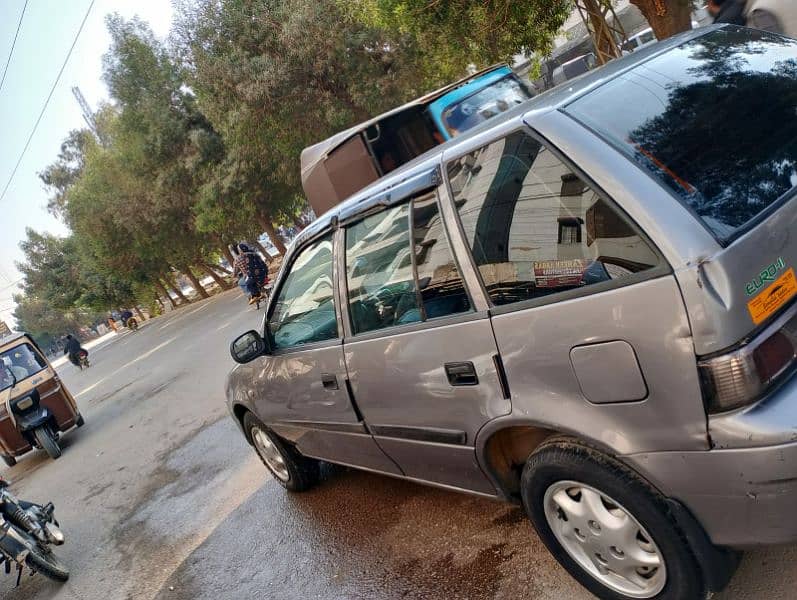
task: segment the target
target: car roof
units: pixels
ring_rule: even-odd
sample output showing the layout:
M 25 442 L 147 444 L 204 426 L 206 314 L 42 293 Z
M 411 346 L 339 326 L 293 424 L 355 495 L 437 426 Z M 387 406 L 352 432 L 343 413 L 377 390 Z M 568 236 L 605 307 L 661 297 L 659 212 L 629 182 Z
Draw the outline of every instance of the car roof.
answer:
M 5 351 L 5 347 L 9 345 L 14 344 L 20 340 L 28 337 L 26 333 L 22 332 L 11 332 L 13 333 L 0 337 L 0 352 Z
M 461 144 L 465 145 L 468 140 L 512 120 L 522 119 L 523 115 L 533 111 L 557 110 L 608 82 L 657 56 L 664 54 L 685 43 L 719 29 L 732 27 L 727 25 L 715 25 L 687 31 L 660 42 L 643 47 L 635 52 L 614 60 L 607 64 L 565 82 L 530 99 L 504 113 L 488 120 L 445 143 L 435 147 L 357 192 L 319 217 L 295 237 L 290 250 L 299 247 L 309 240 L 324 232 L 345 215 L 347 219 L 385 203 L 383 198 L 395 189 L 394 200 L 399 200 L 398 191 L 404 184 L 435 168 L 437 159 L 450 147 Z

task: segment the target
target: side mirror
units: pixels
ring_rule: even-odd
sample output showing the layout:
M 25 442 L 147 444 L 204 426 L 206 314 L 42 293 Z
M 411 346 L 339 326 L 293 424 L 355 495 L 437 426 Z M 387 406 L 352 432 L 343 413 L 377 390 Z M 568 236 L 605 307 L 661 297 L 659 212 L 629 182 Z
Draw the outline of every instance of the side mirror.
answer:
M 230 350 L 233 359 L 237 362 L 243 364 L 250 362 L 260 356 L 268 354 L 268 345 L 262 336 L 254 330 L 250 330 L 237 338 L 231 343 Z

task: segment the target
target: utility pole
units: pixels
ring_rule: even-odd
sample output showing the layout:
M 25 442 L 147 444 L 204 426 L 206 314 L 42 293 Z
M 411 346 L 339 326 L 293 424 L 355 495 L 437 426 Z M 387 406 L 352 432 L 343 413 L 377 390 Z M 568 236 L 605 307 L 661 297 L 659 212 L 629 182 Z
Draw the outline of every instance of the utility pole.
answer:
M 97 128 L 96 121 L 89 105 L 78 86 L 73 86 L 71 90 L 81 109 L 83 117 L 89 128 L 98 140 L 100 139 Z
M 628 40 L 624 29 L 612 5 L 612 0 L 575 0 L 575 4 L 592 39 L 598 61 L 602 65 L 613 59 L 622 56 L 622 47 Z

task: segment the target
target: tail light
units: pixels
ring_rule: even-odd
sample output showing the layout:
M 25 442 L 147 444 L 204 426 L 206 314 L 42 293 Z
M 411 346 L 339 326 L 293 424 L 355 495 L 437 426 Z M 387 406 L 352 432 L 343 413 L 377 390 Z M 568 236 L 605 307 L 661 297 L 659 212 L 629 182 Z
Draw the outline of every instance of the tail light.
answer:
M 704 396 L 707 402 L 708 411 L 714 413 L 732 410 L 753 403 L 764 395 L 768 390 L 791 374 L 797 363 L 797 317 L 783 325 L 768 329 L 760 336 L 744 346 L 730 353 L 699 360 L 698 365 Z

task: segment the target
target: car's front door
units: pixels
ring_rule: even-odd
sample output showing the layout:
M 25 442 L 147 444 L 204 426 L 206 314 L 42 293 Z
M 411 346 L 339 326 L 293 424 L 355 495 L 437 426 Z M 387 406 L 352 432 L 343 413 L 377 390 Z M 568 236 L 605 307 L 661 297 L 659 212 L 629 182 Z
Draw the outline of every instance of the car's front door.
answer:
M 378 445 L 395 460 L 408 477 L 494 495 L 495 491 L 478 465 L 473 445 L 477 432 L 488 420 L 511 410 L 497 373 L 497 349 L 487 313 L 474 311 L 449 245 L 434 189 L 349 224 L 345 231 L 345 269 L 348 321 L 344 350 L 354 397 Z
M 349 392 L 334 295 L 333 242 L 331 233 L 303 247 L 292 263 L 288 274 L 283 278 L 274 301 L 270 305 L 265 334 L 270 337 L 271 355 L 253 362 L 251 369 L 256 397 L 254 403 L 259 417 L 279 434 L 295 442 L 299 450 L 305 455 L 396 474 L 400 473 L 396 466 L 378 447 L 360 419 Z

